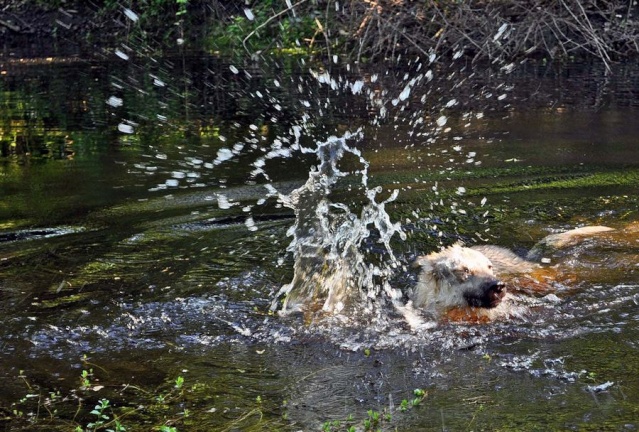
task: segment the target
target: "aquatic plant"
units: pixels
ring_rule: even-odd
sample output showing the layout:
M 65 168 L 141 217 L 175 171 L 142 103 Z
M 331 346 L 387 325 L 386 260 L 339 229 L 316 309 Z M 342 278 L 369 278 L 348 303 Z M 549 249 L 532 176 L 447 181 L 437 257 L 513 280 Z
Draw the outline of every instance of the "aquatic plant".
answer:
M 146 399 L 145 403 L 139 404 L 133 409 L 127 408 L 127 403 L 121 400 L 121 396 L 114 396 L 119 400 L 116 407 L 111 396 L 98 398 L 93 408 L 87 413 L 82 409 L 87 401 L 92 399 L 91 394 L 99 394 L 108 390 L 104 385 L 98 385 L 93 368 L 83 369 L 80 378 L 80 386 L 63 395 L 60 389 L 52 391 L 44 389 L 30 382 L 21 370 L 19 376 L 28 390 L 28 394 L 13 405 L 11 412 L 16 421 L 21 419 L 38 428 L 45 424 L 53 430 L 68 430 L 69 425 L 74 425 L 74 432 L 126 432 L 127 424 L 134 425 L 140 420 L 133 420 L 137 416 L 152 412 L 161 407 L 175 406 L 174 411 L 184 403 L 185 398 L 184 377 L 179 376 L 175 379 L 173 389 L 165 390 L 148 391 L 136 386 L 126 384 L 122 386 L 123 390 L 135 390 Z M 164 424 L 159 426 L 154 430 L 178 432 L 178 428 Z M 191 412 L 184 407 L 179 417 L 186 419 Z M 169 422 L 178 422 L 176 418 Z M 41 412 L 47 412 L 45 417 Z
M 91 415 L 95 416 L 95 419 L 87 424 L 86 429 L 81 428 L 80 426 L 76 427 L 76 432 L 91 431 L 97 431 L 103 429 L 107 432 L 124 432 L 126 429 L 117 418 L 111 419 L 110 415 L 107 415 L 106 411 L 111 409 L 109 399 L 100 399 L 98 403 L 90 413 Z M 113 427 L 110 427 L 112 423 Z
M 427 396 L 427 392 L 422 389 L 413 389 L 414 398 L 410 399 L 404 399 L 398 407 L 387 407 L 381 410 L 369 409 L 366 412 L 366 416 L 358 421 L 352 414 L 342 420 L 337 419 L 323 422 L 321 426 L 322 431 L 329 432 L 345 431 L 347 432 L 364 430 L 365 431 L 387 430 L 393 428 L 393 424 L 395 420 L 400 420 L 400 417 L 394 417 L 394 413 L 402 414 L 413 408 L 418 407 Z

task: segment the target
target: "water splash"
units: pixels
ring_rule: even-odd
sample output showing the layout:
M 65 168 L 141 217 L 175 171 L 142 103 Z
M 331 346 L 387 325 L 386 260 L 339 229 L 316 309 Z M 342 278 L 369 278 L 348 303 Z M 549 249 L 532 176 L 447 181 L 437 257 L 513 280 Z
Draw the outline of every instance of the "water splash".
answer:
M 371 311 L 375 302 L 380 301 L 380 293 L 385 292 L 393 299 L 399 295 L 389 287 L 388 280 L 398 263 L 390 244 L 392 237 L 396 235 L 403 239 L 407 238 L 399 223 L 393 223 L 385 209 L 386 204 L 395 200 L 399 192 L 395 189 L 388 198 L 380 201 L 377 197 L 382 187 L 368 188 L 368 170 L 369 164 L 358 149 L 347 143 L 362 139 L 363 135 L 360 130 L 340 137 L 332 136 L 312 149 L 302 147 L 302 152 L 315 152 L 320 163 L 312 169 L 305 184 L 287 195 L 279 195 L 281 203 L 295 211 L 296 221 L 287 234 L 294 237 L 287 249 L 294 257 L 294 276 L 292 282 L 282 287 L 272 305 L 272 309 L 277 309 L 279 297 L 283 297 L 282 312 L 311 311 L 315 308 L 322 312 L 339 313 L 355 305 L 365 305 L 364 310 Z M 358 214 L 346 204 L 332 199 L 331 194 L 342 179 L 358 179 L 364 202 Z M 385 258 L 374 263 L 367 258 L 366 245 L 370 242 L 372 231 L 378 236 L 377 242 L 382 245 Z M 340 164 L 347 155 L 355 157 L 359 165 L 358 169 L 347 171 Z
M 292 240 L 287 250 L 294 260 L 292 281 L 280 289 L 271 307 L 287 313 L 299 310 L 341 315 L 350 310 L 369 312 L 379 310 L 376 305 L 401 297 L 387 282 L 395 275 L 398 263 L 391 246 L 391 238 L 406 238 L 399 225 L 391 220 L 385 208 L 402 192 L 431 181 L 418 175 L 390 193 L 368 185 L 369 162 L 363 157 L 363 151 L 376 151 L 387 146 L 403 147 L 408 166 L 421 170 L 434 168 L 447 173 L 481 164 L 480 154 L 467 148 L 461 140 L 472 135 L 469 125 L 482 117 L 498 98 L 491 96 L 510 91 L 506 83 L 485 80 L 459 62 L 448 67 L 434 64 L 435 56 L 427 61 L 416 59 L 397 69 L 375 69 L 369 74 L 350 65 L 304 68 L 302 74 L 253 79 L 253 73 L 234 65 L 218 65 L 220 73 L 231 76 L 238 102 L 252 117 L 244 123 L 223 121 L 219 131 L 217 123 L 192 146 L 190 141 L 176 148 L 154 144 L 141 156 L 147 159 L 131 169 L 151 187 L 149 191 L 179 193 L 181 189 L 212 187 L 217 204 L 213 218 L 227 213 L 235 218 L 243 216 L 247 230 L 258 232 L 260 225 L 253 213 L 268 212 L 283 206 L 293 209 L 297 220 L 288 233 Z M 422 201 L 431 205 L 412 209 L 409 223 L 436 227 L 437 213 L 449 198 L 440 196 L 435 182 L 433 198 L 424 197 Z M 304 172 L 305 183 L 292 193 L 284 192 L 282 181 L 298 181 L 297 172 L 288 177 L 280 167 L 306 167 L 308 156 L 317 157 L 318 163 L 308 174 Z M 461 185 L 449 206 L 451 215 L 468 215 L 462 207 L 465 191 Z M 261 197 L 234 196 L 233 190 L 241 185 L 260 186 L 263 190 Z M 363 126 L 355 132 L 343 133 L 346 124 Z M 154 73 L 152 81 L 170 84 L 170 80 Z M 347 202 L 343 197 L 346 190 L 350 194 Z M 112 108 L 120 103 L 110 99 Z M 130 125 L 131 133 L 137 133 L 136 127 Z M 149 91 L 158 92 L 155 84 Z

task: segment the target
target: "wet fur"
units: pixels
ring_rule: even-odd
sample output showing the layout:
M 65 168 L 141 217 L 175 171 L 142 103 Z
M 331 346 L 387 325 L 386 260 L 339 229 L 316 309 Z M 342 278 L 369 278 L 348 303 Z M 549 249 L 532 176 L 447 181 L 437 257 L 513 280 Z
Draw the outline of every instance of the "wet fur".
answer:
M 412 296 L 413 306 L 427 309 L 434 312 L 438 312 L 454 307 L 467 306 L 471 307 L 492 308 L 498 306 L 505 294 L 505 289 L 503 284 L 495 275 L 492 264 L 488 258 L 480 252 L 457 244 L 440 251 L 420 258 L 415 262 L 421 269 L 417 285 Z
M 455 321 L 469 317 L 473 320 L 489 320 L 494 316 L 507 314 L 507 308 L 502 306 L 502 301 L 507 297 L 505 284 L 497 277 L 509 279 L 509 286 L 515 281 L 519 292 L 533 292 L 546 294 L 553 291 L 553 283 L 557 275 L 555 269 L 544 267 L 536 262 L 547 252 L 578 243 L 588 236 L 614 230 L 604 226 L 592 226 L 574 229 L 563 233 L 548 236 L 535 245 L 525 260 L 508 249 L 491 245 L 475 246 L 470 248 L 457 244 L 426 256 L 419 257 L 414 264 L 420 268 L 418 281 L 411 297 L 413 307 L 441 316 L 444 314 Z

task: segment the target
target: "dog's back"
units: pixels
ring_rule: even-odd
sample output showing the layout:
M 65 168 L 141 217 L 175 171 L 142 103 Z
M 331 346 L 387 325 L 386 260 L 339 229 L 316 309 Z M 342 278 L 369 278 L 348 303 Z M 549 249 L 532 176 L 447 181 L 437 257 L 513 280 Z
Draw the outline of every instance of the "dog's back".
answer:
M 522 258 L 510 250 L 505 248 L 493 245 L 476 245 L 471 248 L 481 253 L 489 259 L 493 266 L 495 273 L 499 275 L 503 275 L 529 273 L 539 267 L 539 265 Z

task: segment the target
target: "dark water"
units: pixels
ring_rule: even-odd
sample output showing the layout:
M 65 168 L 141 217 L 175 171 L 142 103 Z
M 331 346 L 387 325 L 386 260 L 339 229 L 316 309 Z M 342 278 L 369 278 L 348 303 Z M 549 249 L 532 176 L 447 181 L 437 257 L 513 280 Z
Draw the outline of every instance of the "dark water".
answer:
M 384 119 L 359 95 L 328 91 L 295 62 L 241 67 L 236 75 L 224 61 L 205 59 L 30 65 L 3 63 L 1 76 L 0 241 L 0 333 L 1 423 L 7 430 L 69 430 L 92 421 L 89 412 L 101 397 L 109 399 L 128 430 L 148 430 L 166 423 L 182 430 L 318 430 L 329 420 L 334 431 L 366 427 L 367 410 L 382 412 L 377 428 L 394 430 L 635 430 L 639 405 L 638 314 L 639 231 L 636 227 L 639 172 L 636 65 L 622 65 L 608 78 L 596 64 L 561 67 L 525 64 L 503 77 L 486 69 L 438 72 L 436 80 L 413 91 L 408 108 L 401 104 Z M 440 323 L 414 333 L 398 316 L 376 323 L 304 324 L 299 317 L 279 317 L 268 312 L 274 293 L 292 278 L 292 258 L 285 252 L 294 214 L 268 195 L 267 184 L 286 194 L 305 182 L 315 156 L 294 154 L 266 160 L 264 170 L 270 178 L 252 177 L 253 162 L 305 115 L 312 117 L 300 141 L 309 143 L 362 126 L 364 139 L 357 144 L 370 164 L 370 183 L 382 186 L 383 197 L 400 188 L 400 197 L 386 208 L 408 233 L 407 241 L 394 240 L 393 248 L 402 263 L 459 239 L 525 251 L 545 235 L 582 225 L 601 224 L 617 228 L 616 234 L 594 238 L 556 258 L 577 275 L 552 298 L 530 299 L 529 312 L 519 319 L 479 325 Z M 461 102 L 447 114 L 449 131 L 430 135 L 414 126 L 415 118 L 437 119 L 440 106 L 455 97 Z M 401 91 L 403 71 L 352 70 L 334 71 L 335 76 L 381 76 L 379 87 Z M 418 387 L 428 393 L 419 405 L 403 411 L 400 407 Z M 334 194 L 345 202 L 358 202 L 355 188 L 343 187 Z M 220 149 L 243 145 L 231 161 L 220 161 Z M 488 95 L 489 88 L 509 87 L 505 101 Z M 412 282 L 399 271 L 394 283 L 401 288 Z M 82 371 L 88 371 L 91 385 L 82 389 Z M 178 375 L 186 380 L 181 392 L 173 388 Z M 122 125 L 132 127 L 134 134 L 117 132 Z M 476 114 L 470 122 L 462 114 L 471 111 Z

